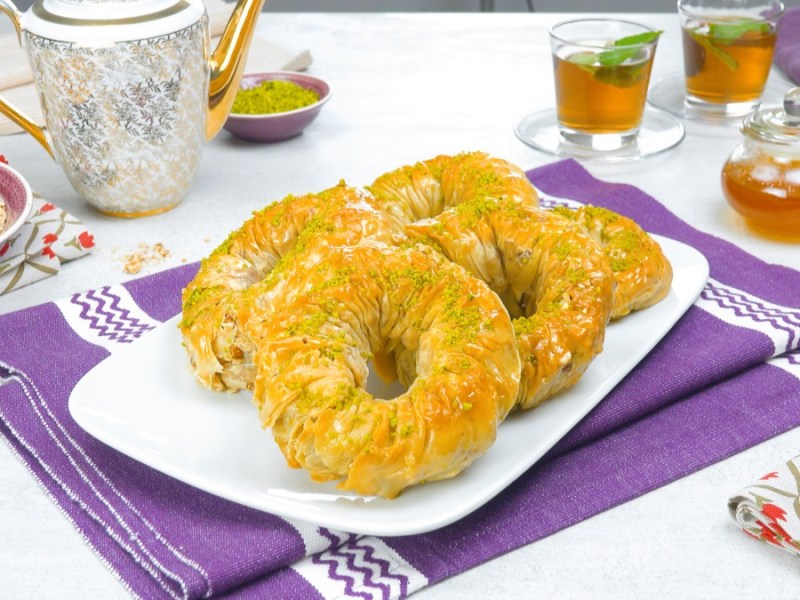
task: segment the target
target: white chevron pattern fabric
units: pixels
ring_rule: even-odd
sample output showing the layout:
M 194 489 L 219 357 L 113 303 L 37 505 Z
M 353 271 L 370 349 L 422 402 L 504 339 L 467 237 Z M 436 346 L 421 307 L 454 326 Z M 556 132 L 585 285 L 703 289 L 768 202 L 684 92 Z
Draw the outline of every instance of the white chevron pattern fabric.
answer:
M 724 284 L 710 277 L 695 305 L 728 324 L 749 329 L 763 333 L 771 339 L 775 347 L 775 356 L 797 348 L 800 337 L 800 310 L 772 303 L 736 288 Z
M 89 342 L 102 347 L 111 352 L 125 344 L 129 344 L 157 326 L 159 322 L 148 315 L 142 310 L 124 287 L 118 285 L 80 293 L 55 303 L 68 323 L 80 337 Z
M 412 566 L 391 548 L 378 538 L 368 536 L 354 539 L 340 546 L 333 547 L 322 553 L 307 557 L 291 567 L 317 589 L 326 600 L 355 597 L 382 599 L 387 600 L 406 596 L 427 585 L 428 581 L 426 577 Z M 320 532 L 324 534 L 328 531 L 320 527 Z

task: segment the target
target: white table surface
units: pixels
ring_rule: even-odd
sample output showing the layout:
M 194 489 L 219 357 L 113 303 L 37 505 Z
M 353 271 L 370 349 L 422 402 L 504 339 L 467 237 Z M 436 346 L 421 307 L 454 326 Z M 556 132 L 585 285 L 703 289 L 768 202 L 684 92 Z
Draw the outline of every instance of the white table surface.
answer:
M 366 184 L 385 170 L 442 153 L 483 150 L 529 168 L 555 160 L 520 143 L 511 129 L 527 113 L 554 100 L 546 29 L 567 14 L 289 14 L 263 15 L 258 34 L 289 50 L 311 49 L 314 59 L 310 72 L 328 79 L 335 93 L 317 121 L 300 137 L 274 146 L 239 143 L 224 132 L 208 145 L 195 184 L 182 205 L 165 215 L 139 220 L 118 220 L 96 215 L 76 196 L 59 168 L 29 136 L 0 137 L 0 151 L 29 179 L 36 190 L 84 220 L 94 234 L 98 246 L 92 255 L 65 265 L 60 274 L 0 298 L 0 314 L 63 297 L 77 291 L 132 279 L 122 268 L 121 256 L 142 244 L 163 243 L 172 254 L 166 262 L 148 267 L 139 275 L 202 258 L 254 210 L 289 193 L 317 192 L 343 178 L 351 184 Z M 727 497 L 778 463 L 798 453 L 800 431 L 793 430 L 694 474 L 416 594 L 421 599 L 537 597 L 641 599 L 649 597 L 726 598 L 797 598 L 800 564 L 789 555 L 745 536 L 727 515 Z M 0 598 L 125 598 L 127 593 L 90 550 L 5 445 L 0 448 Z M 641 161 L 611 166 L 592 163 L 585 166 L 597 177 L 637 185 L 698 229 L 723 237 L 767 261 L 800 268 L 800 246 L 761 240 L 750 235 L 724 201 L 719 186 L 720 168 L 738 140 L 737 132 L 689 125 L 686 139 L 670 152 Z M 683 68 L 677 17 L 669 13 L 629 15 L 664 30 L 655 61 L 654 79 Z M 775 83 L 790 87 L 778 72 L 772 74 Z

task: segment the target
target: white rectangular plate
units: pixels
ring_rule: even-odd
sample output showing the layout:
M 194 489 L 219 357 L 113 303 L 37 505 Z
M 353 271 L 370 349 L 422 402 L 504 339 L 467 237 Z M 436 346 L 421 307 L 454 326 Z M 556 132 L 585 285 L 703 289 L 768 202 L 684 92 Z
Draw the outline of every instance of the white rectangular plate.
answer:
M 334 483 L 313 483 L 305 471 L 289 468 L 269 432 L 261 429 L 257 412 L 248 394 L 229 395 L 207 391 L 197 383 L 188 368 L 175 317 L 130 346 L 122 348 L 89 372 L 75 387 L 68 406 L 76 422 L 90 434 L 119 451 L 181 481 L 231 501 L 288 518 L 296 519 L 350 532 L 389 536 L 421 533 L 447 525 L 482 506 L 522 474 L 585 416 L 660 340 L 695 300 L 708 278 L 708 263 L 698 251 L 674 240 L 657 238 L 672 264 L 675 276 L 668 298 L 654 306 L 609 325 L 603 352 L 596 358 L 578 384 L 534 410 L 513 415 L 500 426 L 497 441 L 484 456 L 455 478 L 409 488 L 394 500 L 361 497 L 337 490 Z

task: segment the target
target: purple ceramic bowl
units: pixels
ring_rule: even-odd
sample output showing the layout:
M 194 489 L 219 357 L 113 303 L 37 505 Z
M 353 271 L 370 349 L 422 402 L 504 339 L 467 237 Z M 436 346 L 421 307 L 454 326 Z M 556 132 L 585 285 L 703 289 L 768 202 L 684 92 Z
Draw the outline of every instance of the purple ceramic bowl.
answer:
M 33 195 L 30 186 L 20 173 L 4 163 L 0 163 L 0 195 L 5 205 L 6 219 L 4 228 L 0 223 L 0 244 L 12 236 L 26 221 L 32 209 Z
M 296 110 L 279 113 L 258 115 L 230 113 L 224 127 L 229 133 L 243 140 L 255 142 L 272 142 L 284 140 L 298 135 L 316 118 L 323 106 L 329 99 L 331 95 L 330 87 L 325 81 L 307 74 L 288 71 L 276 71 L 272 72 L 247 74 L 242 77 L 240 85 L 241 89 L 248 89 L 270 80 L 286 80 L 314 91 L 320 96 L 316 103 Z

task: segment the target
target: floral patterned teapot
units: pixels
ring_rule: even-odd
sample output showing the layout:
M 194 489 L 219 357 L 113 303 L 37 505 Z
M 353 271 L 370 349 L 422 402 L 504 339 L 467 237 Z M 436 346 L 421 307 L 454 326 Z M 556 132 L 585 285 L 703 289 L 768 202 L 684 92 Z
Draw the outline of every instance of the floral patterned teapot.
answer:
M 55 158 L 78 193 L 98 211 L 112 216 L 131 217 L 157 214 L 178 205 L 187 192 L 200 161 L 203 145 L 217 133 L 226 119 L 238 87 L 253 31 L 264 0 L 239 0 L 214 52 L 209 51 L 208 13 L 200 0 L 37 0 L 24 15 L 8 0 L 0 0 L 0 10 L 11 18 L 27 54 L 45 119 L 45 130 L 0 96 L 0 111 L 28 132 Z

